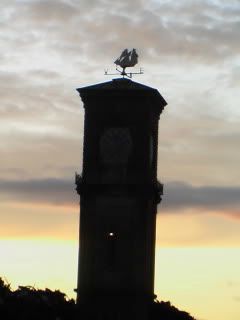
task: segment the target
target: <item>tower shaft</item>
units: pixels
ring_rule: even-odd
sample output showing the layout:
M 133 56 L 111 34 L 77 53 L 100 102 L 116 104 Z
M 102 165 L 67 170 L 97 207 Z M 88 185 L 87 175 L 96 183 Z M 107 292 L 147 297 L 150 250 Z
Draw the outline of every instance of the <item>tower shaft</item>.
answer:
M 93 317 L 121 319 L 147 319 L 147 306 L 154 298 L 154 272 L 155 238 L 157 204 L 161 201 L 162 186 L 157 180 L 157 151 L 158 123 L 159 117 L 166 103 L 157 90 L 125 79 L 117 79 L 110 82 L 78 89 L 85 108 L 83 165 L 82 175 L 76 176 L 77 191 L 80 196 L 80 239 L 77 302 L 89 310 L 93 310 Z

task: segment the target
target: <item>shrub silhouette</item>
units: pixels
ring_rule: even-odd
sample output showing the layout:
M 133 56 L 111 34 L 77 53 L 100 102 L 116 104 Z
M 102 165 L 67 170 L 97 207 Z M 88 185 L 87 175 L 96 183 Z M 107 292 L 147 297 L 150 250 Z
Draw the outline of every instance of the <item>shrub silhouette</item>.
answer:
M 68 320 L 85 319 L 82 313 L 81 317 L 81 310 L 78 310 L 76 305 L 73 299 L 68 299 L 66 295 L 58 290 L 53 291 L 46 288 L 45 290 L 37 289 L 31 286 L 19 286 L 17 290 L 12 290 L 10 284 L 0 278 L 0 319 L 9 320 Z M 164 302 L 154 301 L 150 307 L 150 320 L 196 320 L 186 312 L 180 311 L 168 302 Z
M 25 320 L 31 319 L 38 320 L 50 320 L 54 319 L 55 320 L 74 319 L 75 303 L 73 299 L 69 300 L 64 293 L 60 292 L 59 290 L 53 291 L 49 289 L 42 290 L 29 286 L 19 286 L 17 290 L 13 291 L 8 283 L 7 285 L 0 277 L 0 319 L 8 320 L 12 319 Z
M 150 315 L 151 320 L 197 320 L 194 318 L 188 313 L 187 312 L 178 310 L 176 307 L 172 306 L 170 302 L 166 302 L 160 301 L 162 302 L 156 301 L 152 304 L 150 312 L 151 316 Z

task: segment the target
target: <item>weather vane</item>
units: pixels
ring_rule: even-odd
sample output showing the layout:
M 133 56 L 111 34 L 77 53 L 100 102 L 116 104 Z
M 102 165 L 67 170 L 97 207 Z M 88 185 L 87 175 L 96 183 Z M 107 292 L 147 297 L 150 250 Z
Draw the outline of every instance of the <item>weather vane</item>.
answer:
M 143 71 L 141 67 L 139 71 L 140 72 L 127 72 L 124 70 L 128 67 L 134 67 L 138 62 L 138 55 L 136 51 L 137 50 L 133 48 L 133 49 L 129 51 L 128 49 L 123 50 L 119 58 L 117 58 L 114 62 L 116 65 L 116 71 L 118 71 L 118 73 L 108 73 L 108 70 L 105 70 L 105 75 L 117 75 L 120 73 L 123 77 L 126 76 L 130 78 L 132 78 L 132 75 L 137 74 L 143 74 Z M 119 70 L 118 67 L 119 65 L 122 69 L 123 70 Z

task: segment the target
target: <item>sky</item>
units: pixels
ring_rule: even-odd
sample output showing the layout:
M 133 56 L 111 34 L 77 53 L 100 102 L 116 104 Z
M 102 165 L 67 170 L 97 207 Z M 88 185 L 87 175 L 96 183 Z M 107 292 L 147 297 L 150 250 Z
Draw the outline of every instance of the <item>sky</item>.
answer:
M 111 77 L 104 76 L 104 68 L 114 72 L 114 62 L 124 48 L 136 48 L 139 55 L 139 63 L 134 70 L 144 68 L 144 74 L 136 76 L 134 80 L 158 89 L 168 103 L 160 118 L 158 154 L 158 178 L 164 185 L 164 197 L 158 208 L 157 221 L 155 291 L 160 300 L 169 300 L 177 307 L 187 311 L 200 320 L 238 320 L 240 316 L 240 175 L 239 171 L 240 153 L 239 143 L 240 131 L 239 87 L 240 83 L 240 48 L 239 41 L 240 19 L 240 0 L 168 0 L 130 1 L 90 0 L 0 0 L 0 135 L 1 164 L 0 169 L 0 276 L 5 277 L 13 286 L 33 284 L 39 287 L 59 288 L 72 297 L 76 286 L 79 210 L 79 200 L 75 191 L 74 180 L 75 171 L 81 172 L 84 110 L 76 88 L 104 81 L 110 81 Z

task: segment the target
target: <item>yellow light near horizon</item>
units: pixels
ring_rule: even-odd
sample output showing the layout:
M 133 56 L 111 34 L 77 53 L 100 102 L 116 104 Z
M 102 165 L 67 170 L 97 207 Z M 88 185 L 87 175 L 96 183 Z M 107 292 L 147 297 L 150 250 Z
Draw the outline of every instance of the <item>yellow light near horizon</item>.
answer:
M 157 247 L 156 250 L 155 292 L 158 296 L 159 300 L 170 301 L 174 305 L 180 309 L 189 312 L 198 319 L 225 320 L 236 320 L 240 319 L 239 297 L 240 283 L 240 249 L 206 248 L 161 248 Z M 59 289 L 67 294 L 70 298 L 75 298 L 74 290 L 77 282 L 77 267 L 78 243 L 73 241 L 41 240 L 0 240 L 0 254 L 1 258 L 0 271 L 0 276 L 6 278 L 14 289 L 19 285 L 30 285 L 39 288 L 43 288 L 47 287 L 53 290 Z
M 8 203 L 9 202 L 4 203 L 0 203 L 1 220 L 0 231 L 0 239 L 57 239 L 60 241 L 64 239 L 73 241 L 78 239 L 79 209 L 73 206 L 53 205 L 38 203 L 20 203 L 16 202 Z
M 221 212 L 209 211 L 198 209 L 189 209 L 170 213 L 168 213 L 159 211 L 157 217 L 156 238 L 157 246 L 166 247 L 174 247 L 172 248 L 181 247 L 221 247 L 219 248 L 228 247 L 233 247 L 240 248 L 240 219 L 227 212 Z
M 156 253 L 155 284 L 155 292 L 158 296 L 159 300 L 169 301 L 177 307 L 190 313 L 198 319 L 225 320 L 236 320 L 240 319 L 239 295 L 240 289 L 240 248 L 157 248 Z
M 18 285 L 29 285 L 34 286 L 37 288 L 48 288 L 54 290 L 60 289 L 70 297 L 75 298 L 74 288 L 76 288 L 77 278 L 77 267 L 78 245 L 76 242 L 72 241 L 36 240 L 0 240 L 0 254 L 1 258 L 0 271 L 0 276 L 6 279 L 11 284 L 14 289 L 18 287 Z
M 161 204 L 157 216 L 157 228 L 156 232 L 157 238 L 157 245 L 164 247 L 200 247 L 204 246 L 209 247 L 240 247 L 240 228 L 239 226 L 240 220 L 237 215 L 232 212 L 219 212 L 202 210 L 198 208 L 185 210 L 178 210 L 171 212 L 161 210 Z M 44 204 L 8 203 L 0 203 L 1 218 L 0 233 L 0 239 L 48 239 L 69 240 L 78 241 L 79 207 L 73 206 L 64 206 Z M 109 232 L 115 232 L 110 230 Z
M 157 238 L 155 291 L 162 300 L 169 300 L 177 307 L 190 313 L 197 318 L 209 320 L 240 320 L 239 296 L 240 286 L 240 244 L 239 221 L 234 215 L 214 212 L 202 212 L 198 209 L 176 213 L 160 212 L 157 216 Z M 77 280 L 78 233 L 79 216 L 76 208 L 65 206 L 25 204 L 19 205 L 13 203 L 9 208 L 3 202 L 0 207 L 9 214 L 4 214 L 0 228 L 0 277 L 5 277 L 15 289 L 18 285 L 30 285 L 42 288 L 48 287 L 53 290 L 59 289 L 64 292 L 70 297 L 75 298 L 75 291 Z M 237 247 L 233 249 L 222 248 L 222 247 Z M 108 233 L 115 233 L 110 229 Z

